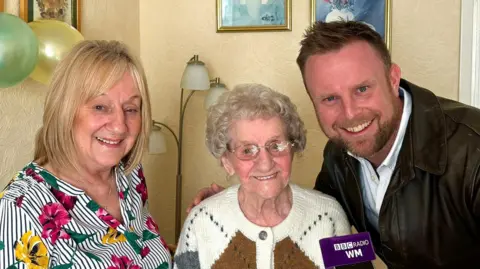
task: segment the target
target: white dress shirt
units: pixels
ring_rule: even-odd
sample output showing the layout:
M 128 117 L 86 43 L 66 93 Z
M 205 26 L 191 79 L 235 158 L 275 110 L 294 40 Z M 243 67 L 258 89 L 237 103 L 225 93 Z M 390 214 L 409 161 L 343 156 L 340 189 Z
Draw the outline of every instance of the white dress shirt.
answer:
M 388 155 L 378 168 L 375 170 L 371 164 L 367 159 L 353 155 L 349 151 L 348 154 L 360 161 L 360 179 L 365 210 L 368 221 L 378 230 L 378 222 L 379 212 L 388 186 L 390 182 L 393 171 L 395 167 L 402 144 L 412 109 L 412 103 L 410 94 L 402 88 L 399 88 L 399 95 L 404 100 L 403 108 L 403 112 L 398 132 L 394 143 Z

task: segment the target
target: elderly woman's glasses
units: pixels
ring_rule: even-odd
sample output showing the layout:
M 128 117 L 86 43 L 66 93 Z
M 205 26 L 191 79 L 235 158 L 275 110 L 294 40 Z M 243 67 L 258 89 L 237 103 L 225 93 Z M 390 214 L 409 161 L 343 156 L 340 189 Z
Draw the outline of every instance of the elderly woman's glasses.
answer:
M 279 157 L 287 155 L 290 153 L 291 149 L 294 145 L 294 143 L 287 141 L 271 141 L 263 146 L 259 146 L 255 144 L 247 144 L 238 146 L 232 149 L 229 148 L 229 145 L 227 145 L 227 149 L 232 153 L 234 153 L 237 158 L 241 160 L 252 160 L 256 158 L 259 153 L 261 148 L 263 148 L 273 157 Z

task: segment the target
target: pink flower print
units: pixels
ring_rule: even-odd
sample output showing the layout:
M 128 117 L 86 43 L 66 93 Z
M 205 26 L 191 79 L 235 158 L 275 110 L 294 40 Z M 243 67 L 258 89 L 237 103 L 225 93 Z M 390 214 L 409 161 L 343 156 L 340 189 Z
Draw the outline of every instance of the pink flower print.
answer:
M 118 194 L 120 198 L 120 199 L 124 200 L 125 199 L 124 194 L 124 193 L 121 189 L 118 193 Z
M 116 229 L 120 224 L 121 223 L 117 220 L 104 209 L 103 208 L 99 208 L 96 212 L 96 215 L 108 225 L 113 228 Z
M 114 266 L 110 266 L 106 269 L 141 269 L 141 267 L 137 265 L 134 265 L 132 260 L 125 256 L 117 257 L 119 256 L 112 255 L 112 257 L 111 259 L 114 264 Z
M 147 246 L 146 246 L 141 250 L 140 254 L 142 258 L 145 258 L 150 252 L 150 248 Z
M 140 168 L 138 171 L 138 176 L 143 182 L 145 179 L 143 171 L 143 168 Z
M 68 239 L 71 237 L 62 229 L 64 225 L 70 222 L 71 218 L 68 213 L 63 207 L 60 203 L 48 203 L 41 208 L 42 213 L 39 217 L 39 220 L 43 227 L 42 234 L 42 238 L 50 238 L 53 245 L 58 238 L 64 239 Z
M 44 179 L 31 168 L 30 167 L 25 170 L 25 175 L 28 176 L 32 177 L 35 180 L 39 183 L 45 182 L 44 181 Z
M 70 211 L 74 206 L 77 200 L 78 199 L 74 196 L 70 196 L 60 191 L 53 188 L 51 188 L 51 191 L 53 194 L 63 206 L 67 211 Z
M 141 198 L 142 198 L 143 205 L 145 205 L 145 203 L 148 198 L 148 193 L 146 183 L 144 178 L 141 178 L 141 182 L 135 188 L 138 193 L 141 194 Z M 138 174 L 143 176 L 143 173 L 138 172 L 140 173 Z
M 15 199 L 16 206 L 20 208 L 22 206 L 23 198 L 24 200 L 24 195 L 22 195 L 18 197 Z
M 158 226 L 155 222 L 151 216 L 150 215 L 147 219 L 146 224 L 147 228 L 151 231 L 157 233 L 155 234 L 159 234 L 159 230 Z

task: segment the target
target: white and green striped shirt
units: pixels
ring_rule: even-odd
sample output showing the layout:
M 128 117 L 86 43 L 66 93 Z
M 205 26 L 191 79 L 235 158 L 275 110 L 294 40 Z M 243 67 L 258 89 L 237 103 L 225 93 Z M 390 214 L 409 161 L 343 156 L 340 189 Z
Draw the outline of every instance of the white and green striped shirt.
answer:
M 19 172 L 0 195 L 0 268 L 54 268 L 58 269 L 77 268 L 106 268 L 110 269 L 171 268 L 171 257 L 165 242 L 159 234 L 158 229 L 147 208 L 148 194 L 141 164 L 130 175 L 126 176 L 122 165 L 117 169 L 116 178 L 117 187 L 124 224 L 120 223 L 94 201 L 83 191 L 56 177 L 32 161 Z

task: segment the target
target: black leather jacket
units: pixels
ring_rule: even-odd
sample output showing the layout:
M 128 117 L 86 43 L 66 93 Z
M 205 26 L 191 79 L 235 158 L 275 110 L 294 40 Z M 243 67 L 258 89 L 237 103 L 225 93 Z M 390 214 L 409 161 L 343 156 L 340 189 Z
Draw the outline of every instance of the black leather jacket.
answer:
M 431 92 L 401 79 L 400 86 L 412 95 L 412 112 L 396 166 L 379 212 L 379 232 L 371 226 L 365 216 L 363 199 L 361 195 L 359 173 L 359 163 L 342 149 L 328 141 L 324 151 L 324 162 L 315 185 L 315 189 L 334 196 L 342 205 L 350 220 L 357 230 L 370 232 L 377 253 L 390 268 L 480 268 L 480 181 L 479 177 L 480 153 L 480 110 L 468 106 L 458 102 L 438 97 Z

